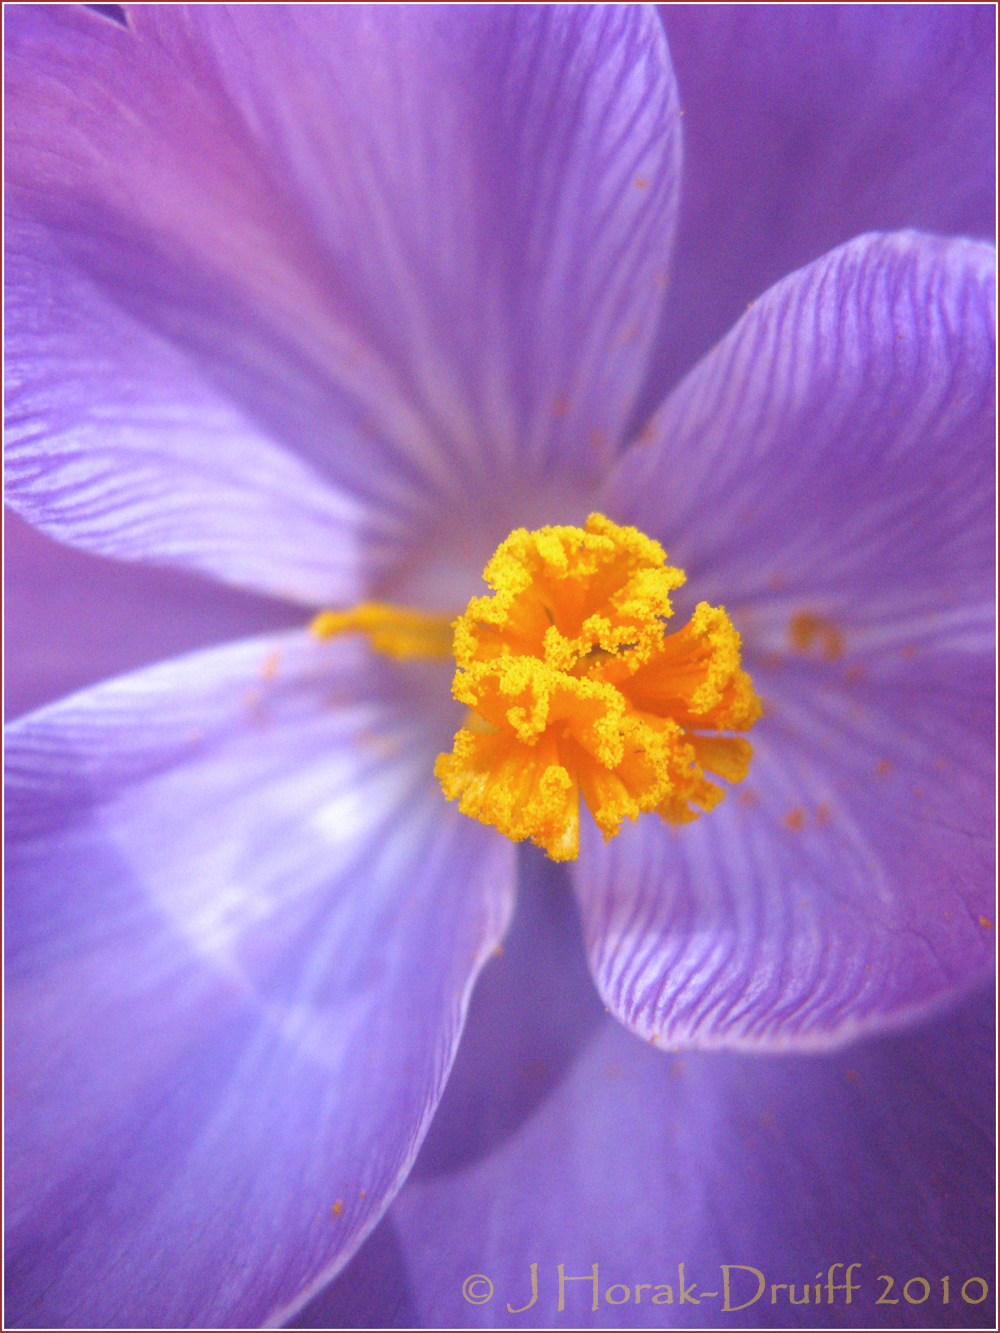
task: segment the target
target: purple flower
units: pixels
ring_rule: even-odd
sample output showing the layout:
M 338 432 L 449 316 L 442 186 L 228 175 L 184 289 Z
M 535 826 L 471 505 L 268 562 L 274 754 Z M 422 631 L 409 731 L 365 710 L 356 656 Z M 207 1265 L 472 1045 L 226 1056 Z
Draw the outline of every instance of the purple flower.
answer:
M 735 1325 L 880 1321 L 880 1273 L 894 1280 L 886 1322 L 987 1323 L 988 1042 L 979 995 L 991 963 L 991 442 L 994 428 L 993 11 L 984 7 L 669 9 L 594 7 L 134 7 L 127 26 L 81 8 L 7 7 L 8 502 L 38 530 L 92 555 L 64 554 L 11 524 L 26 616 L 50 615 L 31 647 L 51 683 L 95 679 L 78 641 L 109 644 L 107 672 L 256 625 L 271 632 L 122 675 L 30 714 L 8 728 L 8 1321 L 21 1326 L 426 1323 L 715 1324 L 727 1273 Z M 581 522 L 593 508 L 656 537 L 688 576 L 689 599 L 728 607 L 765 706 L 748 781 L 699 822 L 675 830 L 646 815 L 605 847 L 591 825 L 571 868 L 509 843 L 446 804 L 431 769 L 462 720 L 443 663 L 388 663 L 355 637 L 319 643 L 304 628 L 314 609 L 374 599 L 461 611 L 494 547 L 515 527 Z M 96 555 L 163 567 L 123 575 Z M 46 579 L 64 599 L 57 617 L 39 602 Z

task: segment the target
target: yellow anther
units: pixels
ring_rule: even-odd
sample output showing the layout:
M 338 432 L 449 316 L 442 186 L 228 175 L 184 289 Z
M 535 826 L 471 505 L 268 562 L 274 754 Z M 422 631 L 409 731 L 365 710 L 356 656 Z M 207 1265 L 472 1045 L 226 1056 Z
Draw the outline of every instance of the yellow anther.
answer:
M 344 612 L 324 611 L 316 616 L 310 626 L 311 633 L 320 638 L 327 638 L 350 632 L 360 632 L 366 635 L 375 651 L 396 659 L 426 658 L 445 659 L 451 655 L 453 617 L 449 615 L 425 613 L 412 608 L 398 607 L 380 603 L 365 603 Z
M 740 667 L 740 638 L 723 610 L 700 604 L 686 628 L 666 636 L 664 625 L 672 615 L 669 593 L 684 583 L 684 573 L 668 566 L 661 546 L 641 533 L 593 513 L 584 527 L 546 527 L 532 533 L 518 528 L 498 549 L 483 574 L 494 595 L 474 598 L 455 624 L 453 695 L 469 707 L 468 722 L 458 731 L 452 751 L 439 757 L 435 769 L 447 799 L 458 798 L 460 811 L 495 827 L 515 842 L 529 837 L 559 861 L 578 855 L 580 794 L 607 839 L 617 834 L 623 820 L 653 810 L 672 823 L 688 822 L 721 801 L 723 793 L 705 772 L 739 783 L 746 775 L 752 752 L 748 741 L 718 733 L 748 730 L 762 711 L 748 676 Z

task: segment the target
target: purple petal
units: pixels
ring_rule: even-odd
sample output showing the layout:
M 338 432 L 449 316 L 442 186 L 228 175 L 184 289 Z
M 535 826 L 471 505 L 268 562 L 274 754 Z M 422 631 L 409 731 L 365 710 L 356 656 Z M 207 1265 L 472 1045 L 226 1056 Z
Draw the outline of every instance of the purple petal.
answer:
M 200 647 L 281 628 L 301 627 L 302 609 L 261 598 L 181 572 L 107 560 L 49 541 L 11 513 L 4 514 L 4 708 L 11 719 L 100 680 Z
M 656 426 L 659 439 L 625 459 L 614 482 L 608 511 L 658 535 L 688 573 L 693 597 L 725 602 L 743 636 L 746 665 L 766 700 L 747 787 L 701 822 L 674 835 L 647 821 L 581 862 L 577 879 L 594 974 L 609 1006 L 642 1035 L 669 1043 L 783 1046 L 823 1044 L 903 1019 L 972 985 L 988 970 L 993 951 L 990 644 L 995 253 L 987 246 L 904 235 L 857 240 L 773 288 L 670 397 Z
M 995 11 L 982 5 L 666 6 L 661 11 L 669 39 L 684 114 L 685 160 L 681 220 L 669 294 L 645 404 L 654 408 L 666 389 L 721 337 L 750 302 L 784 275 L 864 232 L 904 228 L 993 239 L 995 187 Z
M 26 1325 L 247 1326 L 278 1318 L 349 1257 L 404 1179 L 447 1077 L 474 978 L 505 928 L 511 905 L 513 862 L 510 847 L 446 807 L 429 771 L 453 724 L 443 670 L 404 672 L 373 661 L 356 642 L 319 645 L 302 635 L 283 635 L 179 659 L 76 696 L 13 726 L 7 741 L 8 1317 Z
M 580 969 L 570 966 L 558 898 L 566 887 L 558 871 L 548 868 L 525 886 L 503 957 L 483 971 L 453 1076 L 415 1170 L 381 1226 L 345 1273 L 296 1320 L 298 1326 L 688 1326 L 733 1327 L 880 1325 L 878 1273 L 895 1274 L 893 1323 L 908 1326 L 990 1325 L 992 1298 L 977 1307 L 962 1301 L 963 1282 L 992 1272 L 992 1040 L 989 996 L 918 1032 L 883 1038 L 831 1056 L 772 1059 L 704 1052 L 670 1058 L 633 1038 L 597 1010 Z M 756 1266 L 766 1277 L 762 1298 L 744 1310 L 723 1314 L 722 1264 Z M 561 993 L 560 1012 L 541 1006 L 527 1036 L 515 1020 L 545 970 Z M 831 1264 L 857 1262 L 851 1279 L 862 1286 L 847 1308 L 840 1290 L 829 1305 L 825 1283 Z M 590 1282 L 566 1283 L 564 1312 L 558 1311 L 558 1264 L 568 1276 L 589 1276 L 598 1263 L 599 1309 L 592 1313 Z M 787 1283 L 814 1286 L 822 1271 L 823 1305 L 790 1306 Z M 463 1298 L 463 1283 L 474 1273 L 490 1278 L 494 1295 L 478 1306 Z M 901 1299 L 904 1282 L 923 1273 L 934 1286 L 922 1307 Z M 754 1275 L 731 1270 L 732 1306 L 754 1294 Z M 486 1072 L 492 1056 L 496 1076 L 480 1082 L 476 1104 L 464 1087 L 470 1071 Z M 679 1304 L 678 1266 L 701 1300 Z M 532 1263 L 537 1264 L 538 1302 L 525 1314 L 510 1313 L 530 1301 Z M 673 1304 L 652 1305 L 654 1289 L 671 1284 Z M 541 1066 L 535 1061 L 562 1048 L 576 1058 Z M 950 1274 L 949 1305 L 943 1306 L 941 1276 Z M 771 1305 L 770 1283 L 787 1284 Z M 583 1025 L 590 1031 L 582 1046 L 573 1033 Z
M 106 555 L 155 560 L 205 571 L 248 587 L 311 603 L 355 598 L 363 587 L 357 566 L 365 509 L 324 482 L 308 458 L 277 446 L 261 413 L 275 375 L 293 372 L 263 350 L 262 317 L 238 306 L 253 294 L 222 279 L 235 266 L 296 293 L 302 285 L 280 256 L 252 251 L 274 210 L 253 169 L 221 133 L 217 113 L 151 48 L 141 50 L 132 33 L 80 8 L 16 6 L 6 12 L 8 144 L 6 304 L 8 408 L 7 497 L 26 518 L 56 536 Z M 235 401 L 226 380 L 240 361 L 248 385 L 254 358 L 268 359 L 269 375 L 257 375 L 258 402 Z M 307 392 L 302 374 L 285 391 L 299 402 Z M 246 198 L 233 197 L 233 177 L 240 177 Z
M 994 952 L 991 857 L 990 698 L 989 671 L 959 676 L 961 662 L 938 660 L 935 676 L 907 689 L 891 679 L 855 692 L 852 705 L 837 698 L 838 686 L 796 677 L 791 670 L 766 698 L 772 708 L 756 731 L 749 782 L 699 823 L 674 833 L 651 819 L 627 828 L 605 849 L 596 830 L 584 841 L 576 879 L 591 966 L 603 1000 L 628 1027 L 656 1045 L 776 1050 L 820 1048 L 911 1020 L 989 976 Z
M 482 451 L 517 468 L 542 465 L 556 447 L 569 456 L 596 448 L 581 435 L 588 426 L 613 446 L 620 437 L 656 320 L 677 202 L 680 138 L 674 82 L 664 39 L 655 18 L 643 9 L 410 7 L 375 10 L 298 6 L 227 11 L 225 7 L 139 7 L 133 20 L 202 74 L 210 69 L 268 153 L 279 161 L 302 212 L 314 226 L 352 298 L 457 449 L 473 447 L 472 476 L 481 481 Z
M 859 238 L 774 286 L 678 387 L 610 477 L 601 503 L 659 538 L 687 572 L 694 596 L 754 610 L 770 650 L 783 646 L 788 618 L 812 598 L 811 608 L 865 627 L 867 647 L 876 628 L 884 637 L 893 623 L 901 636 L 919 632 L 918 617 L 939 613 L 958 624 L 991 597 L 992 449 L 995 400 L 996 254 L 991 246 L 904 233 Z
M 57 535 L 109 554 L 183 562 L 268 591 L 322 601 L 399 566 L 403 538 L 421 546 L 426 528 L 445 549 L 465 543 L 479 511 L 508 531 L 511 515 L 496 516 L 498 494 L 516 519 L 556 457 L 562 465 L 561 505 L 576 501 L 621 439 L 655 332 L 676 206 L 680 122 L 664 36 L 655 15 L 638 8 L 408 8 L 137 6 L 130 31 L 80 11 L 26 7 L 8 22 L 12 275 L 7 334 L 17 376 L 8 490 L 23 514 Z

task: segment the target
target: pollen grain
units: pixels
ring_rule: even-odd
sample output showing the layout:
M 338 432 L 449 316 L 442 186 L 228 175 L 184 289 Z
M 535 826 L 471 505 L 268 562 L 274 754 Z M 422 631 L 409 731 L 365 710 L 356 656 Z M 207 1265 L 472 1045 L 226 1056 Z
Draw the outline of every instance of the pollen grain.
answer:
M 789 623 L 788 632 L 791 646 L 794 650 L 805 653 L 818 650 L 821 656 L 828 660 L 837 660 L 843 656 L 845 649 L 845 642 L 843 633 L 825 617 L 809 612 L 801 612 L 792 617 Z

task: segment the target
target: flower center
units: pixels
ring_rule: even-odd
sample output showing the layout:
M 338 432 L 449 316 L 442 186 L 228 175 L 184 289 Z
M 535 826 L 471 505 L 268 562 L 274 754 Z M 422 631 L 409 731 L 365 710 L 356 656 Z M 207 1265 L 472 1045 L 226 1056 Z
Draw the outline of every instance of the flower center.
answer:
M 473 599 L 455 625 L 453 694 L 471 710 L 449 754 L 440 756 L 434 769 L 448 799 L 459 798 L 459 809 L 517 840 L 532 838 L 555 860 L 573 859 L 578 854 L 580 793 L 607 840 L 617 833 L 624 819 L 655 810 L 672 823 L 686 822 L 718 803 L 724 792 L 704 775 L 706 770 L 734 782 L 745 777 L 752 751 L 747 740 L 718 736 L 721 730 L 747 730 L 760 714 L 760 705 L 739 659 L 739 637 L 723 611 L 700 603 L 687 627 L 667 637 L 663 625 L 671 617 L 670 592 L 685 582 L 683 573 L 666 565 L 662 547 L 633 528 L 621 527 L 594 513 L 584 526 L 517 530 L 499 547 L 483 575 L 496 594 Z
M 483 574 L 494 595 L 473 598 L 454 626 L 453 651 L 457 667 L 451 690 L 470 710 L 450 752 L 439 756 L 434 770 L 448 799 L 458 799 L 460 811 L 496 828 L 511 840 L 532 839 L 557 861 L 578 856 L 580 794 L 607 840 L 618 832 L 623 820 L 656 810 L 669 823 L 689 822 L 721 801 L 724 792 L 705 772 L 736 782 L 745 777 L 753 750 L 747 740 L 718 733 L 748 730 L 762 711 L 748 676 L 740 667 L 740 638 L 723 610 L 700 603 L 687 627 L 665 635 L 665 622 L 673 615 L 669 593 L 684 583 L 684 572 L 667 566 L 662 546 L 637 531 L 593 513 L 583 529 L 568 526 L 514 531 L 498 548 Z M 370 604 L 347 613 L 323 613 L 313 625 L 317 634 L 363 629 L 377 649 L 395 656 L 440 656 L 445 619 Z
M 469 710 L 451 751 L 438 757 L 434 770 L 449 801 L 459 799 L 459 809 L 517 842 L 529 837 L 557 861 L 574 860 L 580 845 L 580 793 L 608 841 L 626 820 L 654 810 L 672 824 L 683 824 L 719 803 L 724 793 L 705 773 L 739 783 L 746 775 L 752 751 L 748 741 L 719 732 L 748 730 L 760 715 L 760 701 L 740 663 L 740 639 L 724 611 L 701 602 L 687 625 L 670 636 L 663 629 L 673 614 L 669 595 L 684 582 L 684 572 L 670 567 L 659 543 L 593 512 L 584 528 L 517 529 L 501 544 L 483 574 L 494 595 L 474 598 L 459 620 L 371 602 L 346 612 L 320 612 L 311 628 L 320 637 L 363 631 L 377 651 L 398 659 L 455 656 L 457 667 L 451 691 Z

